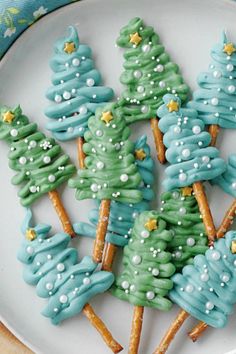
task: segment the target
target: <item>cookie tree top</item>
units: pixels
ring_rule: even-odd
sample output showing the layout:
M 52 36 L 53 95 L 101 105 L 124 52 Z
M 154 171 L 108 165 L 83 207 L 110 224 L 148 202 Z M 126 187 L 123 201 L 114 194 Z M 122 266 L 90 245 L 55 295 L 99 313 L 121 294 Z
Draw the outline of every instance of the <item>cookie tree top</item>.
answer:
M 204 122 L 198 118 L 196 110 L 189 108 L 181 108 L 181 100 L 173 95 L 168 94 L 163 97 L 164 104 L 158 110 L 158 115 L 160 118 L 159 125 L 160 129 L 164 134 L 164 143 L 167 148 L 166 155 L 167 160 L 172 165 L 166 168 L 166 173 L 167 177 L 163 183 L 166 189 L 169 190 L 179 187 L 189 186 L 194 183 L 199 181 L 210 180 L 220 175 L 225 169 L 225 164 L 223 159 L 219 158 L 219 149 L 209 146 L 211 139 L 210 134 L 204 130 L 205 126 Z
M 168 249 L 172 254 L 172 260 L 177 269 L 181 269 L 185 265 L 193 263 L 194 256 L 200 254 L 204 254 L 208 247 L 208 239 L 206 234 L 204 225 L 201 219 L 201 213 L 200 215 L 198 204 L 193 194 L 193 191 L 191 187 L 185 187 L 185 188 L 174 190 L 170 192 L 164 192 L 161 196 L 161 201 L 162 203 L 160 217 L 167 222 L 167 229 L 171 231 L 173 236 L 172 240 L 168 244 Z
M 49 298 L 49 302 L 42 312 L 43 315 L 50 318 L 53 324 L 57 324 L 66 319 L 74 316 L 82 311 L 84 307 L 92 297 L 107 290 L 112 284 L 114 280 L 114 276 L 111 272 L 99 271 L 96 272 L 97 264 L 92 261 L 91 257 L 85 256 L 79 264 L 78 259 L 78 251 L 74 248 L 69 248 L 70 236 L 64 233 L 59 233 L 52 236 L 48 235 L 51 228 L 49 225 L 41 224 L 30 227 L 32 214 L 28 210 L 22 229 L 24 238 L 18 253 L 18 258 L 25 266 L 23 275 L 25 280 L 29 285 L 36 285 L 37 295 L 44 298 Z
M 106 236 L 106 242 L 114 244 L 118 246 L 125 246 L 128 242 L 129 236 L 131 233 L 135 218 L 143 211 L 150 209 L 150 202 L 154 197 L 154 193 L 152 186 L 154 182 L 153 171 L 154 164 L 150 154 L 150 148 L 146 141 L 146 136 L 142 136 L 135 142 L 134 149 L 135 160 L 138 170 L 141 175 L 143 184 L 142 187 L 139 187 L 142 193 L 142 201 L 135 204 L 112 201 L 110 211 L 108 230 Z M 92 237 L 94 238 L 96 234 L 96 229 L 99 219 L 99 209 L 100 203 L 96 200 L 97 207 L 89 212 L 89 220 L 91 224 L 80 222 L 72 226 L 77 234 Z
M 127 49 L 124 55 L 125 61 L 123 65 L 125 69 L 120 78 L 121 83 L 127 86 L 127 89 L 122 93 L 122 97 L 119 102 L 124 106 L 125 117 L 128 123 L 140 120 L 153 118 L 156 117 L 156 110 L 162 103 L 162 98 L 165 93 L 171 92 L 180 96 L 183 101 L 187 98 L 188 88 L 179 72 L 179 68 L 175 63 L 171 62 L 169 55 L 165 51 L 164 47 L 160 44 L 159 37 L 150 26 L 145 26 L 141 18 L 133 18 L 126 26 L 121 29 L 119 38 L 117 40 L 117 45 Z
M 214 246 L 207 250 L 205 255 L 199 255 L 194 258 L 194 265 L 189 265 L 183 268 L 182 274 L 175 274 L 172 278 L 174 283 L 174 287 L 170 294 L 171 299 L 186 311 L 194 317 L 216 328 L 224 327 L 227 323 L 228 317 L 233 311 L 233 307 L 236 302 L 236 279 L 235 275 L 236 259 L 236 231 L 226 233 L 225 238 L 219 239 L 215 242 Z
M 12 183 L 21 187 L 18 194 L 21 200 L 22 205 L 27 206 L 31 204 L 37 199 L 44 194 L 54 190 L 61 184 L 72 176 L 75 171 L 75 167 L 71 163 L 69 157 L 63 153 L 60 146 L 52 138 L 48 138 L 42 133 L 38 131 L 36 123 L 30 123 L 27 117 L 23 115 L 20 106 L 14 109 L 10 109 L 6 107 L 0 107 L 0 140 L 5 140 L 10 146 L 10 151 L 8 156 L 10 168 L 16 171 L 16 175 L 12 178 Z
M 236 73 L 235 69 L 236 61 L 236 46 L 228 41 L 225 32 L 223 34 L 221 43 L 214 46 L 211 52 L 212 61 L 208 71 L 200 73 L 198 77 L 198 83 L 200 88 L 193 93 L 193 101 L 189 102 L 189 106 L 197 110 L 199 118 L 203 120 L 207 124 L 216 124 L 223 128 L 236 128 L 236 107 L 235 103 L 236 87 Z
M 86 142 L 83 149 L 87 157 L 85 160 L 86 169 L 78 171 L 78 176 L 70 180 L 69 184 L 72 188 L 76 188 L 76 199 L 81 199 L 92 198 L 102 200 L 114 200 L 127 203 L 136 203 L 141 201 L 142 197 L 142 193 L 138 188 L 141 181 L 141 177 L 134 162 L 133 143 L 128 139 L 130 135 L 130 130 L 127 126 L 121 109 L 115 104 L 109 104 L 103 108 L 98 108 L 95 115 L 89 119 L 88 124 L 89 129 L 84 136 Z
M 89 46 L 80 43 L 77 31 L 75 27 L 71 26 L 68 29 L 68 36 L 57 41 L 54 47 L 54 55 L 50 62 L 51 69 L 53 70 L 52 82 L 53 86 L 47 90 L 46 97 L 50 100 L 56 103 L 48 107 L 45 111 L 46 116 L 50 118 L 46 128 L 51 131 L 54 137 L 60 140 L 69 140 L 74 138 L 83 136 L 87 126 L 87 122 L 89 117 L 94 114 L 97 107 L 103 105 L 112 99 L 114 94 L 112 88 L 101 86 L 102 82 L 101 76 L 99 72 L 94 66 L 94 62 L 92 58 L 92 52 Z
M 129 243 L 124 249 L 123 263 L 124 269 L 121 275 L 117 277 L 116 284 L 112 291 L 114 295 L 123 300 L 125 300 L 137 306 L 147 306 L 166 311 L 170 309 L 172 304 L 166 296 L 173 285 L 170 278 L 176 270 L 171 260 L 171 254 L 166 250 L 168 244 L 172 238 L 171 232 L 166 230 L 166 223 L 158 216 L 157 212 L 151 211 L 145 211 L 136 218 Z

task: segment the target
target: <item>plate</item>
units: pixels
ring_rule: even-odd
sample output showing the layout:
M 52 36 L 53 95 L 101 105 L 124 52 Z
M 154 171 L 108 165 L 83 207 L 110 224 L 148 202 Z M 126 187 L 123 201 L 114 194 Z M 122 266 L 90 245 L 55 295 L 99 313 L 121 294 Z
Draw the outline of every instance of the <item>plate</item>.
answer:
M 20 37 L 11 48 L 0 64 L 0 102 L 11 106 L 20 103 L 25 113 L 44 130 L 46 119 L 42 113 L 48 103 L 44 97 L 44 92 L 50 85 L 51 72 L 48 64 L 54 41 L 63 35 L 67 26 L 73 24 L 78 28 L 81 41 L 92 46 L 97 66 L 103 75 L 105 85 L 113 86 L 118 96 L 122 89 L 119 83 L 119 76 L 122 70 L 123 51 L 115 46 L 115 40 L 121 27 L 127 23 L 129 19 L 135 16 L 143 17 L 146 24 L 152 25 L 159 34 L 173 60 L 178 63 L 187 82 L 193 90 L 196 86 L 195 78 L 199 72 L 207 68 L 210 61 L 209 53 L 213 44 L 219 41 L 222 29 L 227 29 L 232 41 L 236 41 L 236 25 L 235 20 L 236 6 L 233 2 L 224 0 L 184 0 L 180 1 L 170 0 L 86 0 L 63 8 L 47 16 L 35 24 Z M 99 336 L 82 315 L 65 322 L 61 326 L 55 327 L 39 313 L 44 305 L 44 300 L 37 297 L 34 288 L 25 284 L 22 278 L 22 267 L 16 259 L 16 253 L 21 241 L 20 227 L 25 211 L 19 204 L 16 197 L 17 190 L 9 183 L 13 172 L 8 169 L 7 146 L 1 142 L 0 164 L 1 168 L 0 203 L 1 223 L 0 274 L 0 312 L 2 321 L 35 352 L 44 354 L 85 353 L 105 354 L 110 352 L 103 343 Z M 219 331 L 211 329 L 198 343 L 194 344 L 186 338 L 186 333 L 196 321 L 190 318 L 185 324 L 168 353 L 195 354 L 221 354 L 233 350 L 236 346 L 235 339 L 236 315 L 230 317 L 228 328 Z M 96 311 L 104 320 L 116 338 L 127 349 L 132 317 L 132 306 L 107 294 L 95 297 L 91 302 Z M 165 313 L 149 309 L 145 310 L 143 330 L 140 347 L 140 353 L 145 354 L 152 352 L 179 309 L 175 306 L 171 312 Z M 86 215 L 94 203 L 90 200 L 78 202 L 74 197 L 74 191 L 64 187 L 59 190 L 73 222 L 87 219 Z M 36 221 L 53 224 L 53 231 L 60 231 L 60 225 L 48 198 L 44 196 L 33 208 Z M 231 200 L 217 188 L 207 185 L 208 193 L 217 226 Z M 235 131 L 223 131 L 220 136 L 219 144 L 223 158 L 235 150 Z M 133 138 L 146 132 L 155 157 L 155 152 L 150 127 L 147 121 L 133 126 Z M 74 246 L 78 247 L 80 256 L 91 253 L 92 241 L 83 238 L 74 240 Z M 157 195 L 160 196 L 164 167 L 156 163 L 155 173 Z M 76 147 L 74 142 L 61 144 L 76 164 Z M 115 260 L 119 268 L 120 256 Z M 154 201 L 153 207 L 157 208 L 158 202 Z

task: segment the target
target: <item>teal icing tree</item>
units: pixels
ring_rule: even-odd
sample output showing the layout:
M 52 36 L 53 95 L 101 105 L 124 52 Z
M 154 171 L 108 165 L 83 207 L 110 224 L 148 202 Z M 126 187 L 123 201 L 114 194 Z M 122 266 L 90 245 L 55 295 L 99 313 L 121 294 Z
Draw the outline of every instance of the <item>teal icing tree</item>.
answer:
M 12 179 L 12 184 L 21 186 L 18 195 L 23 206 L 29 206 L 44 194 L 48 193 L 62 222 L 65 232 L 74 235 L 68 216 L 62 204 L 58 194 L 56 188 L 71 177 L 75 172 L 75 166 L 71 164 L 69 157 L 63 153 L 61 148 L 52 138 L 48 138 L 38 130 L 36 123 L 30 123 L 28 119 L 22 112 L 20 106 L 14 109 L 10 109 L 6 107 L 0 107 L 0 140 L 6 141 L 10 146 L 10 151 L 8 155 L 10 168 L 16 172 L 15 176 Z
M 137 203 L 141 201 L 142 197 L 142 193 L 138 188 L 141 181 L 141 177 L 134 162 L 133 143 L 128 139 L 130 135 L 130 130 L 127 126 L 121 110 L 116 104 L 109 104 L 103 108 L 98 108 L 94 117 L 91 117 L 88 122 L 88 126 L 89 130 L 85 132 L 85 138 L 84 151 L 86 155 L 85 163 L 86 169 L 78 170 L 78 176 L 69 181 L 69 186 L 76 189 L 76 198 L 79 200 L 90 198 L 101 200 L 100 213 L 94 249 L 94 258 L 97 262 L 101 262 L 105 238 L 109 217 L 110 206 L 111 200 L 127 203 Z
M 159 160 L 163 163 L 165 159 L 161 133 L 158 128 L 157 111 L 158 107 L 163 103 L 162 98 L 166 93 L 171 92 L 179 97 L 185 102 L 189 90 L 187 85 L 183 82 L 183 78 L 179 73 L 179 69 L 177 65 L 171 61 L 170 57 L 165 51 L 165 49 L 160 42 L 159 37 L 151 26 L 145 26 L 142 19 L 138 18 L 132 18 L 126 26 L 121 29 L 119 38 L 117 40 L 117 45 L 126 49 L 124 56 L 125 61 L 123 65 L 124 71 L 121 76 L 120 80 L 127 88 L 123 91 L 119 102 L 122 107 L 128 124 L 141 120 L 150 119 L 152 127 Z
M 212 61 L 209 67 L 208 71 L 200 73 L 197 80 L 199 87 L 193 94 L 193 100 L 188 105 L 198 111 L 199 118 L 203 120 L 205 124 L 210 125 L 209 131 L 212 136 L 212 140 L 211 144 L 215 145 L 217 136 L 220 128 L 236 129 L 236 108 L 235 104 L 236 86 L 236 76 L 235 72 L 236 58 L 236 46 L 228 40 L 228 39 L 224 31 L 223 33 L 221 42 L 214 46 L 211 51 L 211 55 Z
M 167 222 L 167 230 L 170 230 L 173 236 L 172 240 L 168 244 L 168 249 L 172 254 L 172 260 L 175 266 L 178 270 L 184 268 L 182 267 L 188 264 L 192 264 L 195 256 L 199 254 L 204 254 L 208 247 L 208 241 L 204 225 L 202 221 L 197 202 L 193 194 L 193 191 L 191 187 L 186 187 L 181 189 L 177 189 L 170 192 L 164 192 L 161 196 L 161 201 L 162 205 L 160 209 L 160 217 Z
M 77 31 L 75 27 L 69 25 L 68 30 L 68 35 L 64 38 L 60 39 L 55 43 L 54 50 L 54 55 L 50 62 L 50 65 L 53 72 L 52 81 L 53 86 L 47 90 L 46 97 L 56 104 L 50 106 L 46 108 L 45 113 L 50 120 L 47 125 L 47 129 L 51 131 L 54 137 L 59 140 L 65 141 L 84 136 L 87 126 L 88 118 L 95 114 L 96 107 L 102 106 L 108 101 L 112 99 L 114 94 L 112 88 L 101 86 L 102 82 L 101 76 L 98 70 L 94 66 L 94 62 L 92 58 L 92 50 L 86 45 L 80 43 Z

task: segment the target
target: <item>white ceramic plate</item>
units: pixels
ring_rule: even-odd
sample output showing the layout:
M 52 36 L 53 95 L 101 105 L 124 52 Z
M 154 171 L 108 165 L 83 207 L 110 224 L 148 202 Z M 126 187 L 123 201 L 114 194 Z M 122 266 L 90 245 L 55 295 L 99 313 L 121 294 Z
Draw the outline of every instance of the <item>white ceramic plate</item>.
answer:
M 146 23 L 154 26 L 174 61 L 180 65 L 183 75 L 193 90 L 196 86 L 195 79 L 199 71 L 207 68 L 210 60 L 209 55 L 211 46 L 219 40 L 223 28 L 227 29 L 232 40 L 236 41 L 236 3 L 224 0 L 157 0 L 86 0 L 63 8 L 47 16 L 34 25 L 17 40 L 0 64 L 0 102 L 11 105 L 21 104 L 25 113 L 43 129 L 45 124 L 44 109 L 47 104 L 43 94 L 50 83 L 51 72 L 48 65 L 54 41 L 64 33 L 67 26 L 73 24 L 78 27 L 81 41 L 88 44 L 93 48 L 97 66 L 103 74 L 105 84 L 113 87 L 119 95 L 121 89 L 119 78 L 122 68 L 122 51 L 114 46 L 120 28 L 127 23 L 129 19 L 135 16 L 143 17 Z M 96 332 L 82 315 L 66 322 L 58 327 L 52 326 L 49 321 L 40 315 L 45 301 L 36 296 L 35 289 L 25 284 L 22 279 L 22 267 L 15 258 L 21 240 L 20 225 L 24 216 L 24 211 L 17 201 L 16 194 L 17 190 L 9 183 L 12 173 L 7 166 L 8 147 L 1 141 L 0 166 L 0 205 L 1 227 L 0 268 L 0 312 L 2 321 L 7 324 L 14 333 L 36 352 L 45 354 L 88 353 L 104 354 L 109 352 Z M 192 319 L 188 320 L 169 351 L 169 354 L 213 354 L 223 354 L 236 348 L 235 332 L 236 316 L 231 316 L 228 327 L 223 330 L 209 330 L 199 342 L 194 345 L 186 336 L 186 331 L 196 322 Z M 116 337 L 127 350 L 132 314 L 132 308 L 128 303 L 119 301 L 108 294 L 94 298 L 91 304 L 102 317 Z M 162 313 L 146 308 L 140 349 L 140 353 L 146 354 L 152 352 L 177 312 L 177 306 L 169 313 Z M 73 221 L 86 220 L 87 211 L 94 205 L 92 201 L 77 202 L 74 197 L 74 191 L 67 189 L 62 191 L 65 204 Z M 40 200 L 34 208 L 37 221 L 51 223 L 55 231 L 60 231 L 60 225 L 47 197 Z M 212 189 L 208 185 L 210 201 L 217 226 L 231 200 L 216 188 Z M 234 131 L 225 131 L 218 140 L 224 157 L 236 150 Z M 135 137 L 146 131 L 155 156 L 154 148 L 149 124 L 145 122 L 133 127 Z M 74 240 L 75 247 L 79 247 L 81 256 L 91 252 L 92 240 Z M 156 163 L 157 195 L 161 192 L 160 183 L 165 169 Z M 62 145 L 76 163 L 76 147 L 72 142 Z

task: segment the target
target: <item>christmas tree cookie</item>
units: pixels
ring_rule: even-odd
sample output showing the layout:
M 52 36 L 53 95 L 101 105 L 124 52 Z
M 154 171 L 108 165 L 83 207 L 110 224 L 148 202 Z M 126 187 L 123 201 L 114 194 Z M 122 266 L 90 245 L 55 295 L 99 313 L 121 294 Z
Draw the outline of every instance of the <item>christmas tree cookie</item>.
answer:
M 211 214 L 201 181 L 210 180 L 218 176 L 224 171 L 226 167 L 223 159 L 219 158 L 219 151 L 214 147 L 209 146 L 211 139 L 210 134 L 204 130 L 205 126 L 203 121 L 197 118 L 197 111 L 190 108 L 181 108 L 181 100 L 173 95 L 168 94 L 163 97 L 164 104 L 158 110 L 158 115 L 160 118 L 159 126 L 164 135 L 164 143 L 167 148 L 166 155 L 167 160 L 172 165 L 167 167 L 166 171 L 166 178 L 163 184 L 166 190 L 172 190 L 176 188 L 183 187 L 192 186 L 197 200 L 209 240 L 213 241 L 216 233 Z
M 153 161 L 150 155 L 150 148 L 146 141 L 147 140 L 146 136 L 141 136 L 135 143 L 134 148 L 135 162 L 142 179 L 143 184 L 140 188 L 143 198 L 141 202 L 134 204 L 125 204 L 120 202 L 112 201 L 111 204 L 108 228 L 106 236 L 106 242 L 123 247 L 128 243 L 129 236 L 131 233 L 135 218 L 143 211 L 150 209 L 150 202 L 154 197 L 153 189 L 151 188 L 154 181 L 153 174 L 153 168 L 154 166 Z M 96 229 L 99 219 L 99 209 L 100 203 L 96 201 L 97 207 L 89 212 L 89 220 L 91 224 L 80 222 L 72 226 L 77 234 L 92 237 L 96 237 Z
M 69 157 L 63 153 L 61 148 L 52 138 L 48 138 L 38 130 L 36 123 L 30 123 L 28 119 L 22 112 L 20 105 L 14 109 L 6 107 L 0 107 L 0 140 L 6 141 L 10 146 L 10 151 L 8 155 L 10 168 L 17 172 L 12 179 L 12 184 L 21 186 L 18 195 L 23 206 L 29 206 L 44 194 L 48 193 L 61 220 L 65 231 L 73 236 L 74 233 L 67 214 L 61 202 L 59 195 L 56 191 L 57 187 L 68 180 L 75 172 L 75 166 L 71 164 Z
M 110 204 L 112 200 L 124 203 L 139 203 L 142 199 L 142 193 L 138 188 L 141 181 L 141 177 L 134 162 L 133 143 L 128 139 L 130 135 L 130 130 L 127 126 L 121 109 L 115 104 L 109 104 L 103 108 L 98 108 L 95 115 L 89 119 L 88 124 L 89 129 L 85 134 L 85 138 L 84 151 L 86 155 L 85 163 L 86 169 L 78 170 L 78 176 L 68 182 L 71 188 L 76 188 L 76 198 L 79 200 L 90 198 L 101 200 L 99 220 L 94 249 L 94 258 L 97 262 L 101 262 L 108 222 L 109 218 Z
M 32 213 L 28 209 L 25 220 L 22 226 L 22 230 L 24 237 L 18 252 L 18 259 L 25 265 L 23 275 L 25 282 L 36 287 L 37 296 L 48 299 L 48 303 L 42 312 L 44 316 L 50 318 L 52 323 L 55 325 L 82 312 L 88 317 L 93 325 L 100 330 L 103 337 L 107 337 L 107 343 L 114 352 L 118 352 L 122 349 L 113 339 L 103 323 L 94 313 L 88 302 L 91 298 L 109 289 L 115 279 L 113 273 L 102 271 L 96 271 L 97 264 L 92 261 L 91 257 L 86 256 L 79 263 L 77 250 L 73 247 L 69 247 L 70 237 L 67 233 L 58 233 L 52 236 L 48 236 L 51 226 L 43 224 L 39 224 L 35 226 L 31 226 Z
M 202 221 L 197 202 L 193 194 L 193 191 L 191 187 L 186 187 L 181 189 L 177 189 L 170 192 L 164 192 L 161 196 L 161 204 L 162 202 L 160 217 L 167 222 L 167 229 L 172 232 L 173 238 L 168 245 L 168 249 L 172 254 L 172 261 L 177 269 L 181 269 L 188 264 L 192 264 L 195 256 L 199 254 L 204 254 L 208 247 L 208 241 L 203 222 Z
M 83 160 L 82 153 L 83 136 L 87 128 L 88 118 L 95 114 L 96 107 L 103 106 L 108 101 L 112 99 L 114 94 L 112 89 L 108 87 L 102 86 L 102 79 L 99 71 L 95 68 L 94 61 L 92 57 L 92 51 L 89 46 L 80 43 L 77 31 L 75 27 L 71 26 L 68 29 L 68 35 L 64 38 L 59 39 L 55 44 L 54 49 L 54 55 L 50 61 L 50 66 L 53 72 L 52 79 L 53 86 L 46 91 L 46 98 L 55 103 L 46 108 L 45 113 L 50 120 L 47 125 L 47 129 L 51 131 L 54 137 L 59 140 L 65 141 L 78 138 L 79 157 Z
M 164 146 L 162 140 L 162 135 L 158 127 L 157 109 L 162 103 L 162 97 L 168 92 L 178 95 L 184 102 L 188 94 L 188 86 L 183 82 L 183 78 L 179 73 L 179 69 L 177 65 L 173 63 L 160 42 L 159 37 L 154 31 L 152 27 L 144 25 L 143 20 L 139 18 L 133 18 L 126 26 L 121 29 L 119 38 L 117 40 L 117 45 L 126 49 L 124 56 L 125 61 L 123 65 L 124 71 L 121 76 L 120 80 L 127 88 L 122 92 L 122 96 L 119 102 L 123 108 L 124 114 L 128 124 L 138 121 L 148 119 L 150 120 L 159 159 L 162 164 L 165 160 L 165 155 Z
M 138 346 L 141 329 L 139 326 L 142 319 L 144 306 L 152 307 L 160 310 L 167 311 L 171 308 L 172 304 L 167 295 L 173 284 L 170 278 L 175 273 L 175 267 L 172 262 L 171 253 L 167 251 L 168 244 L 172 239 L 172 233 L 166 229 L 166 222 L 159 217 L 157 212 L 153 211 L 145 211 L 139 215 L 136 219 L 128 245 L 124 249 L 123 264 L 124 268 L 122 274 L 116 280 L 115 286 L 112 291 L 113 294 L 122 300 L 128 301 L 135 306 L 134 317 L 129 350 L 136 353 Z
M 193 101 L 189 102 L 189 106 L 197 110 L 199 118 L 203 120 L 205 124 L 210 125 L 210 132 L 212 136 L 211 145 L 215 145 L 216 139 L 220 128 L 236 129 L 236 108 L 235 104 L 236 86 L 236 76 L 235 72 L 236 58 L 236 47 L 233 43 L 229 41 L 224 31 L 223 33 L 221 42 L 213 47 L 211 53 L 212 62 L 211 63 L 208 71 L 201 73 L 198 77 L 199 88 L 193 93 Z

